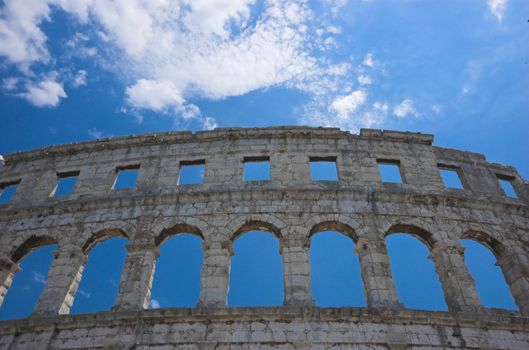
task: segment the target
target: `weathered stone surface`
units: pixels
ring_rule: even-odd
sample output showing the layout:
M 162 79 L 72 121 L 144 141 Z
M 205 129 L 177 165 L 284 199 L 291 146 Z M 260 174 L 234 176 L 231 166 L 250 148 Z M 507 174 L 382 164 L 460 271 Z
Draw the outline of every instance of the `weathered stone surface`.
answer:
M 8 289 L 22 257 L 33 249 L 50 243 L 60 246 L 48 275 L 48 284 L 37 305 L 33 316 L 23 320 L 0 322 L 0 349 L 389 349 L 529 349 L 529 186 L 512 167 L 488 163 L 483 155 L 431 146 L 433 135 L 364 129 L 358 136 L 332 128 L 276 127 L 261 129 L 230 128 L 198 133 L 183 132 L 133 136 L 47 148 L 8 155 L 0 171 L 0 184 L 20 182 L 12 202 L 0 207 L 0 303 Z M 285 306 L 276 308 L 226 308 L 233 240 L 241 234 L 256 229 L 269 231 L 280 240 L 285 286 Z M 312 234 L 331 229 L 347 234 L 357 245 L 368 308 L 321 309 L 313 306 L 308 251 Z M 169 236 L 189 232 L 203 239 L 204 257 L 198 306 L 193 309 L 146 310 L 159 247 Z M 398 301 L 383 238 L 397 231 L 412 234 L 428 245 L 446 296 L 449 312 L 408 311 Z M 129 239 L 128 253 L 115 306 L 107 312 L 89 315 L 68 316 L 89 250 L 101 240 L 117 235 Z M 520 312 L 484 308 L 480 303 L 473 280 L 464 263 L 462 247 L 458 241 L 469 237 L 489 247 L 496 255 Z M 243 182 L 243 158 L 265 156 L 271 160 L 270 181 Z M 205 160 L 205 183 L 198 185 L 177 185 L 180 162 Z M 338 182 L 311 180 L 309 158 L 336 158 Z M 118 167 L 140 166 L 137 187 L 130 190 L 112 190 Z M 79 179 L 72 195 L 58 198 L 50 197 L 60 173 L 79 171 Z M 376 164 L 381 160 L 400 163 L 403 184 L 382 183 Z M 439 167 L 457 168 L 465 190 L 445 189 L 439 173 Z M 519 198 L 507 198 L 498 183 L 498 177 L 510 180 Z

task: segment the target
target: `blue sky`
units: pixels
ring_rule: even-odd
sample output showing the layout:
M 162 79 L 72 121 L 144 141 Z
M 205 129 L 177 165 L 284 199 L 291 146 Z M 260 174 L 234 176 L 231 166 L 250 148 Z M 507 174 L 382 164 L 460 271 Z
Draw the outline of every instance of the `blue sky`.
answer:
M 435 145 L 484 153 L 490 161 L 515 166 L 525 179 L 529 178 L 529 40 L 528 23 L 529 3 L 525 0 L 468 0 L 464 1 L 404 0 L 322 0 L 318 1 L 198 0 L 114 0 L 0 0 L 0 154 L 57 144 L 119 135 L 176 130 L 197 130 L 230 126 L 306 125 L 338 127 L 354 132 L 364 127 L 416 131 L 436 134 Z

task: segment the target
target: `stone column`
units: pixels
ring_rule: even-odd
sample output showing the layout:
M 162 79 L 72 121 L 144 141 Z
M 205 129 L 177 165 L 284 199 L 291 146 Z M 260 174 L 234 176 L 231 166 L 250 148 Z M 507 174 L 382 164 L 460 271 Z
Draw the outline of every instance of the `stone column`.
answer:
M 511 293 L 518 307 L 523 315 L 529 315 L 529 256 L 523 252 L 521 248 L 511 248 L 504 251 L 497 260 L 497 265 L 499 265 L 510 288 Z
M 230 241 L 224 241 L 220 242 L 203 242 L 203 253 L 204 255 L 201 273 L 201 287 L 198 305 L 202 307 L 208 307 L 225 308 L 227 305 L 227 297 L 229 288 L 230 266 L 230 262 L 233 251 L 233 243 Z
M 119 293 L 115 304 L 112 310 L 138 310 L 147 309 L 150 300 L 151 290 L 154 274 L 156 261 L 159 256 L 159 247 L 154 244 L 148 243 L 133 243 L 126 246 L 128 253 L 123 268 L 119 288 Z
M 360 238 L 356 244 L 355 252 L 358 254 L 360 263 L 362 276 L 368 307 L 373 308 L 397 308 L 401 307 L 398 298 L 393 280 L 388 256 L 385 241 L 379 238 Z
M 2 258 L 0 261 L 0 306 L 1 306 L 6 295 L 10 287 L 15 273 L 20 271 L 20 267 L 14 262 L 10 259 L 6 258 Z
M 476 290 L 475 282 L 467 268 L 464 259 L 464 247 L 453 245 L 449 245 L 442 243 L 437 243 L 431 251 L 429 257 L 434 263 L 443 288 L 446 302 L 450 311 L 457 312 L 479 312 L 482 308 L 479 296 Z
M 74 246 L 66 246 L 61 248 L 53 253 L 54 257 L 48 275 L 46 286 L 39 299 L 35 308 L 34 314 L 46 316 L 60 314 L 69 314 L 84 268 L 88 256 L 83 252 L 81 248 Z
M 285 297 L 284 304 L 288 306 L 312 306 L 314 303 L 311 292 L 310 277 L 310 260 L 309 256 L 310 240 L 306 238 L 295 238 L 291 239 L 282 239 L 280 247 L 283 263 L 283 270 Z

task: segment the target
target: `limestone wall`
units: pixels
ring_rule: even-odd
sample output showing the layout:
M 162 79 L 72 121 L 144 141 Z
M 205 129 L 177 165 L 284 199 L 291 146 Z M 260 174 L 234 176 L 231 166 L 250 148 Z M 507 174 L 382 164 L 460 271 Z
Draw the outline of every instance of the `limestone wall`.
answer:
M 260 129 L 221 129 L 197 133 L 183 132 L 125 137 L 47 148 L 5 156 L 5 165 L 0 168 L 0 185 L 18 183 L 12 202 L 0 207 L 0 300 L 4 296 L 21 259 L 34 248 L 54 242 L 59 247 L 49 272 L 48 282 L 32 317 L 25 320 L 0 322 L 0 349 L 62 348 L 212 349 L 217 348 L 340 349 L 529 348 L 529 201 L 529 186 L 512 167 L 488 163 L 483 155 L 432 146 L 433 135 L 364 129 L 357 135 L 328 128 L 280 127 Z M 285 292 L 284 308 L 226 308 L 230 260 L 234 238 L 256 228 L 274 233 L 281 242 Z M 309 248 L 311 235 L 324 230 L 337 230 L 353 238 L 360 261 L 368 309 L 320 309 L 313 306 L 310 284 Z M 180 233 L 194 233 L 203 239 L 204 256 L 199 303 L 196 309 L 146 310 L 158 248 L 166 237 Z M 398 301 L 383 238 L 395 231 L 413 234 L 428 245 L 443 287 L 449 312 L 407 311 Z M 95 315 L 68 316 L 89 250 L 97 243 L 114 235 L 129 238 L 128 253 L 122 275 L 119 294 L 112 311 Z M 484 309 L 463 259 L 462 238 L 471 238 L 488 246 L 496 255 L 520 312 Z M 270 157 L 270 181 L 243 181 L 243 159 L 247 157 Z M 339 181 L 312 181 L 309 159 L 336 159 Z M 198 161 L 205 163 L 204 184 L 178 186 L 180 164 Z M 140 166 L 136 189 L 113 190 L 117 169 Z M 376 161 L 398 162 L 404 184 L 382 183 Z M 71 195 L 58 198 L 51 196 L 61 173 L 79 173 L 78 181 Z M 456 169 L 464 185 L 463 190 L 445 188 L 438 167 Z M 506 197 L 497 179 L 509 180 L 519 198 Z

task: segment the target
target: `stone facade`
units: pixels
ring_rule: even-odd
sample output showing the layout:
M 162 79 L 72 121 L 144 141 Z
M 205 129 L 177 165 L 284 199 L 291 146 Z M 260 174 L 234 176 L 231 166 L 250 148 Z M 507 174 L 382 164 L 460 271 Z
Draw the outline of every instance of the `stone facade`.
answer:
M 50 243 L 59 245 L 48 275 L 48 282 L 31 318 L 0 322 L 0 349 L 419 349 L 529 349 L 529 184 L 511 167 L 488 163 L 483 155 L 432 146 L 433 135 L 364 129 L 357 135 L 330 128 L 276 127 L 260 129 L 229 128 L 197 133 L 181 132 L 126 137 L 53 147 L 5 156 L 5 164 L 0 169 L 0 185 L 17 183 L 17 190 L 10 203 L 0 206 L 0 303 L 8 290 L 20 260 L 33 249 Z M 256 229 L 269 231 L 281 241 L 285 295 L 284 306 L 273 308 L 226 308 L 233 240 L 241 234 Z M 311 294 L 308 251 L 312 234 L 331 229 L 348 235 L 357 245 L 368 308 L 315 308 Z M 147 310 L 159 246 L 166 238 L 181 233 L 192 233 L 204 240 L 200 298 L 197 307 Z M 428 246 L 445 294 L 449 312 L 408 310 L 399 303 L 390 268 L 384 238 L 397 231 L 412 234 Z M 90 315 L 68 315 L 90 249 L 98 243 L 115 235 L 129 239 L 117 300 L 111 311 Z M 472 238 L 493 250 L 520 312 L 483 308 L 473 280 L 464 263 L 461 238 Z M 244 157 L 270 157 L 270 181 L 242 181 Z M 339 181 L 313 181 L 310 175 L 310 159 L 336 159 Z M 199 161 L 205 164 L 204 184 L 178 186 L 180 164 Z M 140 166 L 136 189 L 114 190 L 117 169 Z M 377 161 L 390 161 L 399 165 L 404 184 L 382 183 Z M 73 194 L 63 197 L 51 197 L 61 173 L 79 174 Z M 461 190 L 445 188 L 438 168 L 456 169 L 465 187 Z M 506 197 L 498 180 L 509 180 L 519 198 Z

